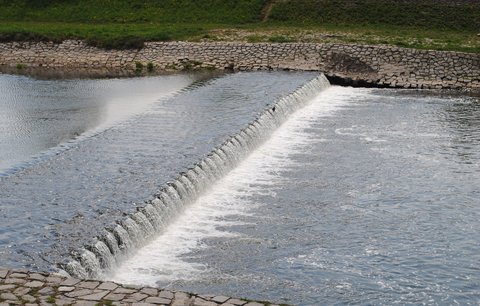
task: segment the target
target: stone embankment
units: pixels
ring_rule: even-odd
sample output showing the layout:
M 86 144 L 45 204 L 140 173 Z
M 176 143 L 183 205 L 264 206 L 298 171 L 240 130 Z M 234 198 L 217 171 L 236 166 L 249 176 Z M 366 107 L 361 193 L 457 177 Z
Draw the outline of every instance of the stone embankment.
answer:
M 187 42 L 148 42 L 142 50 L 104 50 L 88 46 L 83 41 L 67 40 L 60 44 L 52 43 L 0 43 L 0 66 L 9 67 L 34 67 L 76 69 L 97 69 L 126 70 L 145 69 L 150 62 L 157 70 L 226 69 L 245 71 L 258 70 L 296 70 L 319 71 L 325 73 L 333 83 L 349 85 L 402 88 L 417 88 L 480 89 L 480 54 L 409 49 L 389 46 L 374 46 L 338 44 L 288 43 L 267 43 L 203 42 L 199 43 Z
M 186 293 L 145 287 L 139 288 L 124 286 L 111 282 L 88 281 L 65 277 L 55 274 L 37 273 L 20 270 L 10 270 L 0 269 L 0 306 L 15 305 L 25 305 L 29 306 L 40 305 L 73 305 L 86 306 L 119 305 L 145 306 L 152 305 L 193 306 L 265 306 L 265 303 L 249 301 L 222 296 L 208 295 L 194 295 Z M 267 303 L 271 306 L 276 305 Z

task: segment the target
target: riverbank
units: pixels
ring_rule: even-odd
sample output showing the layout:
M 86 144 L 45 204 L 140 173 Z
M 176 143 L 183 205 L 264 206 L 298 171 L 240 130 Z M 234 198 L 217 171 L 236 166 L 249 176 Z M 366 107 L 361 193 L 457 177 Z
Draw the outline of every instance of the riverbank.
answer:
M 93 46 L 120 49 L 142 46 L 145 41 L 174 41 L 209 42 L 224 41 L 249 42 L 353 43 L 368 45 L 388 44 L 394 46 L 421 49 L 480 53 L 480 38 L 477 34 L 480 27 L 480 2 L 471 0 L 379 0 L 363 1 L 337 0 L 248 0 L 232 3 L 222 1 L 184 0 L 181 6 L 175 0 L 153 1 L 129 1 L 110 0 L 106 3 L 88 0 L 69 1 L 45 0 L 34 2 L 26 0 L 0 2 L 0 42 L 45 41 L 62 41 L 66 39 L 83 39 Z
M 327 43 L 250 43 L 228 42 L 148 42 L 141 50 L 106 50 L 90 46 L 79 40 L 66 40 L 61 43 L 47 42 L 0 43 L 0 66 L 3 70 L 42 69 L 108 71 L 111 76 L 118 72 L 138 73 L 208 69 L 213 70 L 218 69 L 240 71 L 269 70 L 290 70 L 317 71 L 325 73 L 333 83 L 344 85 L 399 88 L 452 89 L 480 90 L 480 54 L 445 51 L 434 51 L 403 48 L 381 45 L 377 46 Z
M 266 305 L 277 306 L 266 302 L 257 302 L 223 296 L 209 295 L 196 295 L 183 292 L 163 290 L 156 288 L 127 286 L 109 282 L 94 281 L 71 278 L 56 274 L 29 272 L 25 270 L 9 270 L 0 268 L 0 306 L 17 305 L 74 305 L 89 306 L 112 305 L 128 305 L 145 306 L 149 305 L 196 306 L 262 306 Z

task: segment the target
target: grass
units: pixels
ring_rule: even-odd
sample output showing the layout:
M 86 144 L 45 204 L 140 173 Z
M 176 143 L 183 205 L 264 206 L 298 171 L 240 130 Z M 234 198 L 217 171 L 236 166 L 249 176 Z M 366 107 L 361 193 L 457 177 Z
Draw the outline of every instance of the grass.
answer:
M 285 1 L 279 1 L 273 6 L 268 20 L 289 23 L 311 25 L 336 24 L 343 25 L 370 25 L 409 26 L 426 29 L 466 31 L 473 32 L 480 30 L 480 4 L 469 1 L 453 0 L 449 1 L 427 0 L 359 0 L 355 1 L 339 0 L 289 0 Z
M 73 22 L 80 23 L 151 23 L 161 24 L 168 23 L 179 23 L 204 22 L 228 24 L 239 24 L 251 22 L 255 22 L 263 5 L 264 0 L 164 0 L 160 1 L 156 0 L 74 0 L 67 1 L 63 0 L 0 0 L 0 20 L 19 21 Z
M 279 43 L 295 42 L 295 38 L 289 37 L 291 36 L 277 35 L 273 35 L 268 38 L 268 42 Z
M 57 301 L 56 300 L 55 296 L 49 296 L 46 300 L 47 303 L 53 304 Z
M 327 24 L 320 26 L 313 25 L 297 26 L 270 22 L 259 25 L 245 25 L 241 27 L 231 28 L 213 29 L 208 32 L 208 38 L 201 38 L 200 41 L 233 41 L 256 42 L 295 42 L 318 43 L 352 43 L 374 45 L 384 44 L 412 48 L 480 53 L 480 37 L 475 33 L 460 31 L 445 31 L 399 26 L 376 26 L 368 25 L 351 27 L 343 25 Z
M 65 39 L 85 39 L 88 44 L 108 49 L 141 49 L 146 41 L 171 41 L 175 40 L 198 41 L 232 41 L 285 43 L 292 42 L 327 42 L 373 44 L 386 44 L 410 48 L 459 51 L 480 53 L 480 3 L 464 0 L 451 0 L 458 4 L 429 0 L 355 0 L 291 0 L 275 1 L 266 22 L 260 22 L 261 10 L 267 0 L 159 0 L 71 0 L 0 0 L 0 41 L 61 41 Z
M 108 44 L 116 40 L 128 41 L 131 38 L 136 38 L 145 41 L 158 41 L 181 40 L 204 33 L 213 26 L 209 25 L 189 24 L 160 24 L 140 23 L 136 24 L 110 23 L 99 24 L 77 23 L 55 22 L 6 22 L 4 21 L 0 23 L 0 41 L 11 41 L 28 40 L 37 41 L 52 40 L 56 41 L 73 38 L 85 39 L 94 43 L 104 42 Z

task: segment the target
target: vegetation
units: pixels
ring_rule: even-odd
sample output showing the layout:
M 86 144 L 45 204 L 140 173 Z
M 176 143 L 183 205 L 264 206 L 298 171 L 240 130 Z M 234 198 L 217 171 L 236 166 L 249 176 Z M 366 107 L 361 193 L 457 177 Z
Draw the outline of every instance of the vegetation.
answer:
M 144 67 L 143 63 L 137 61 L 136 63 L 135 61 L 135 65 L 136 71 L 137 73 L 141 73 L 142 72 Z
M 406 26 L 424 29 L 467 31 L 471 32 L 480 31 L 480 3 L 476 1 L 464 1 L 452 0 L 448 1 L 430 0 L 360 0 L 356 1 L 338 0 L 291 0 L 287 1 L 280 1 L 272 7 L 269 19 L 274 21 L 297 24 L 316 25 L 332 24 L 345 25 L 374 25 L 382 27 L 387 26 Z
M 55 296 L 51 295 L 52 296 L 49 296 L 46 300 L 47 303 L 54 304 L 56 301 Z
M 406 47 L 480 52 L 480 2 L 472 0 L 272 0 L 65 0 L 0 0 L 0 42 L 13 41 L 59 41 L 70 38 L 84 39 L 91 45 L 109 49 L 141 49 L 146 41 L 188 40 L 197 41 L 235 40 L 254 42 L 349 42 L 369 44 L 388 44 Z
M 403 26 L 386 26 L 358 25 L 354 27 L 348 25 L 344 25 L 300 26 L 287 26 L 280 24 L 275 24 L 267 23 L 260 26 L 254 26 L 232 29 L 219 29 L 210 31 L 208 40 L 214 41 L 219 40 L 225 40 L 230 41 L 239 40 L 251 42 L 299 42 L 316 43 L 320 42 L 329 43 L 347 43 L 368 44 L 372 45 L 385 44 L 411 48 L 459 51 L 480 53 L 480 37 L 475 33 L 463 31 L 448 31 L 432 30 Z
M 152 62 L 148 62 L 146 68 L 147 66 L 147 71 L 151 73 L 152 72 L 155 70 L 155 67 L 153 63 Z
M 19 21 L 67 22 L 88 23 L 140 23 L 151 22 L 160 24 L 167 23 L 189 23 L 206 22 L 220 24 L 239 24 L 257 22 L 263 4 L 263 0 L 153 0 L 13 0 L 0 0 L 0 15 L 2 20 Z
M 208 27 L 203 27 L 196 24 L 143 24 L 103 23 L 97 24 L 54 22 L 37 22 L 31 21 L 25 22 L 11 21 L 13 22 L 0 21 L 0 42 L 17 41 L 45 41 L 49 40 L 56 41 L 72 38 L 86 39 L 88 43 L 94 46 L 103 47 L 109 49 L 120 49 L 131 48 L 135 49 L 143 47 L 144 41 L 158 41 L 181 40 L 187 39 L 200 34 L 208 30 Z
M 36 41 L 38 42 L 43 41 L 47 41 L 51 40 L 50 37 L 34 32 L 27 32 L 20 30 L 18 31 L 12 31 L 1 33 L 0 34 L 0 42 L 19 41 Z

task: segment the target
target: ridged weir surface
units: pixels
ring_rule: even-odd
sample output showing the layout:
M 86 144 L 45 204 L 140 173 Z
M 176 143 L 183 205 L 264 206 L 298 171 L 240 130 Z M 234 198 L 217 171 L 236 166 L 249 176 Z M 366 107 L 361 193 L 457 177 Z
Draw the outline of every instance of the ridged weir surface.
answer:
M 139 206 L 137 212 L 131 213 L 114 226 L 105 229 L 101 235 L 97 236 L 98 241 L 82 250 L 75 256 L 76 258 L 63 267 L 70 275 L 85 278 L 98 278 L 115 267 L 117 262 L 128 255 L 164 230 L 171 220 L 177 216 L 203 192 L 212 184 L 221 178 L 231 170 L 260 144 L 294 112 L 305 105 L 321 91 L 330 85 L 325 76 L 321 75 L 306 83 L 290 94 L 276 101 L 265 109 L 253 120 L 238 132 L 229 137 L 204 157 L 179 175 L 176 179 L 167 183 L 146 205 Z
M 240 73 L 210 78 L 203 78 L 170 97 L 157 100 L 144 112 L 106 129 L 71 142 L 33 162 L 28 162 L 17 171 L 0 178 L 0 221 L 5 225 L 0 231 L 1 266 L 38 270 L 51 270 L 60 265 L 74 276 L 97 277 L 162 230 L 189 203 L 210 184 L 221 177 L 258 144 L 292 111 L 328 82 L 314 73 Z

